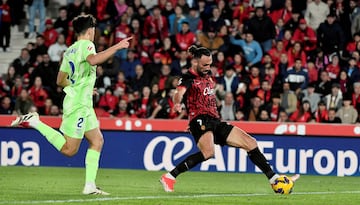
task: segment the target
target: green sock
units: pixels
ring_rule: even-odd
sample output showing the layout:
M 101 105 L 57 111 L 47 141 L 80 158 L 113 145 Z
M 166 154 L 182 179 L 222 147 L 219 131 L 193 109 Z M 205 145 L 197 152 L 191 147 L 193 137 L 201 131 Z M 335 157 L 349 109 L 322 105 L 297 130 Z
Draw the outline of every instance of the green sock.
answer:
M 86 182 L 94 182 L 95 184 L 95 181 L 99 165 L 100 154 L 101 153 L 92 149 L 88 149 L 86 155 L 85 159 L 86 173 Z
M 41 122 L 39 122 L 34 128 L 40 132 L 58 151 L 60 151 L 66 142 L 66 141 L 63 135 L 54 129 L 47 125 Z

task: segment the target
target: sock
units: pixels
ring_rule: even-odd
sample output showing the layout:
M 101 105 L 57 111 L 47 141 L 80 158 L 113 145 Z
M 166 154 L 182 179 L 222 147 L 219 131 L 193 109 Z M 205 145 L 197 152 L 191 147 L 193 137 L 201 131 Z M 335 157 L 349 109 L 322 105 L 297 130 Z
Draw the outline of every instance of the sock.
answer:
M 35 129 L 39 131 L 58 151 L 60 151 L 65 143 L 66 143 L 66 141 L 63 135 L 54 129 L 49 126 L 45 124 L 40 121 L 41 122 L 38 122 L 34 125 L 29 125 L 31 126 Z
M 95 181 L 98 169 L 100 156 L 100 152 L 96 151 L 92 149 L 88 149 L 86 155 L 85 159 L 86 177 L 86 183 L 95 183 Z
M 248 152 L 248 155 L 251 161 L 266 175 L 268 179 L 271 179 L 275 174 L 275 173 L 270 166 L 268 162 L 264 156 L 257 147 L 256 148 Z
M 180 174 L 188 170 L 189 170 L 194 167 L 198 164 L 204 161 L 205 159 L 202 153 L 201 152 L 197 152 L 199 153 L 196 153 L 187 157 L 187 158 L 175 167 L 170 173 L 175 179 L 179 174 Z

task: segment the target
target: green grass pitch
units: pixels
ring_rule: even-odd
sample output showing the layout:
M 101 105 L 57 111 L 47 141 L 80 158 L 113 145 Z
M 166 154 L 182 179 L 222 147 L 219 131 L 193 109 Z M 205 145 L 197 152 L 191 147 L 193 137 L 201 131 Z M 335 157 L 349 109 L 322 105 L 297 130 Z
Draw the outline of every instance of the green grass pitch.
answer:
M 84 168 L 35 167 L 0 167 L 0 205 L 7 204 L 99 204 L 111 204 L 166 205 L 204 205 L 211 204 L 222 205 L 226 204 L 293 205 L 360 205 L 360 177 L 343 177 L 302 175 L 300 179 L 295 184 L 293 193 L 289 195 L 280 195 L 274 194 L 265 176 L 261 174 L 203 172 L 188 172 L 178 177 L 174 193 L 165 193 L 158 180 L 163 172 L 158 172 L 138 170 L 106 169 L 99 169 L 97 184 L 112 195 L 108 196 L 85 196 L 81 194 L 84 178 Z

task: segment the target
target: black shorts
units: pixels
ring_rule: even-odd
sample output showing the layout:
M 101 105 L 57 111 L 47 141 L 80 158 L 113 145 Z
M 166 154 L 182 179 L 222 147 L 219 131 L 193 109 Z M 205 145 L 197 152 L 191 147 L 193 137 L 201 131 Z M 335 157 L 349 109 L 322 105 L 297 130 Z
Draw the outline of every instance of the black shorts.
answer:
M 202 135 L 208 131 L 212 131 L 214 135 L 214 143 L 222 146 L 226 145 L 226 142 L 227 138 L 231 131 L 233 127 L 234 126 L 227 123 L 228 122 L 223 122 L 219 119 L 212 117 L 208 115 L 199 115 L 190 121 L 190 131 L 194 138 L 197 144 Z

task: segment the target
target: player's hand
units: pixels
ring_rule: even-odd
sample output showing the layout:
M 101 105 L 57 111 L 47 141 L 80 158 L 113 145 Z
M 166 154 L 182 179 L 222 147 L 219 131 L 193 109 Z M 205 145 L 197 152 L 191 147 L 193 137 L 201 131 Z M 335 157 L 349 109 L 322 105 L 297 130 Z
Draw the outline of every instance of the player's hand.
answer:
M 182 111 L 182 107 L 180 103 L 175 103 L 177 104 L 174 104 L 173 110 L 176 112 L 181 112 Z
M 118 49 L 121 49 L 128 48 L 130 44 L 129 41 L 130 40 L 134 37 L 132 36 L 127 38 L 126 38 L 120 41 L 117 45 L 118 45 Z

